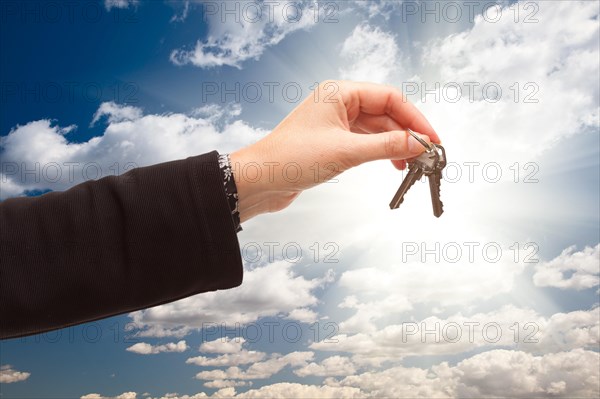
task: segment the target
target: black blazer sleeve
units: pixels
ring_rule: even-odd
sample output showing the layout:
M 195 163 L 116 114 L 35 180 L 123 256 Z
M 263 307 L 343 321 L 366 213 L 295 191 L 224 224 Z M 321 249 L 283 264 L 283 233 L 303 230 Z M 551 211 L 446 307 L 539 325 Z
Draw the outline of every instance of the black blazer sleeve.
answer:
M 243 270 L 238 241 L 223 185 L 223 181 L 217 160 L 218 155 L 215 151 L 203 155 L 147 167 L 136 168 L 120 176 L 111 176 L 83 183 L 63 192 L 52 192 L 41 196 L 8 199 L 0 203 L 0 338 L 16 337 L 51 330 L 174 301 L 197 293 L 235 287 L 241 284 Z

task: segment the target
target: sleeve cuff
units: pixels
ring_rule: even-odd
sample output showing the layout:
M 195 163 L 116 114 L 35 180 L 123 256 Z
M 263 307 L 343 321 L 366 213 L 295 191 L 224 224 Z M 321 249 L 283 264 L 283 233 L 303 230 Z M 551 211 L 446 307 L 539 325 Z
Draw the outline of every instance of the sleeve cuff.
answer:
M 229 154 L 220 154 L 218 157 L 219 167 L 221 171 L 225 192 L 227 200 L 236 231 L 237 232 L 243 231 L 240 223 L 240 217 L 238 205 L 238 195 L 237 188 L 232 171 Z
M 214 289 L 225 289 L 238 286 L 242 283 L 243 273 L 243 267 L 237 233 L 237 228 L 232 217 L 219 164 L 219 154 L 215 151 L 201 155 L 188 158 L 190 162 L 190 171 L 194 197 L 198 206 L 198 211 L 200 228 L 204 230 L 202 236 L 206 238 L 207 242 L 198 245 L 206 245 L 209 250 L 212 265 L 220 265 L 210 269 L 216 274 L 213 279 L 207 279 L 215 284 Z

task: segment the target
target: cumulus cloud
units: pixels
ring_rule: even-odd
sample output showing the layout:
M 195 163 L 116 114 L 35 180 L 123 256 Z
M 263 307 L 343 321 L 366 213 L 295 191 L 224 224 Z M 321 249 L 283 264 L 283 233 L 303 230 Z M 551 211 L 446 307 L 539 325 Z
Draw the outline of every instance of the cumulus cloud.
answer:
M 191 64 L 203 68 L 217 67 L 226 65 L 241 69 L 243 62 L 247 60 L 260 58 L 266 49 L 279 43 L 288 35 L 296 31 L 310 28 L 314 23 L 314 15 L 309 7 L 318 7 L 314 1 L 301 1 L 261 2 L 234 2 L 230 6 L 225 3 L 211 3 L 204 6 L 205 13 L 208 17 L 209 32 L 205 39 L 198 40 L 192 49 L 175 49 L 170 56 L 170 60 L 177 65 Z M 235 15 L 225 14 L 225 10 L 233 11 Z
M 106 116 L 109 123 L 116 123 L 126 121 L 133 121 L 142 117 L 142 110 L 137 107 L 117 104 L 113 102 L 102 103 L 94 115 L 91 124 L 92 126 L 104 116 Z
M 224 152 L 229 152 L 258 140 L 266 131 L 255 128 L 233 117 L 240 114 L 237 106 L 214 107 L 202 110 L 202 117 L 175 113 L 159 115 L 144 115 L 140 108 L 107 102 L 100 105 L 92 120 L 94 124 L 106 116 L 107 125 L 102 135 L 80 143 L 68 142 L 67 134 L 76 134 L 75 126 L 59 127 L 50 120 L 37 120 L 15 128 L 6 136 L 0 138 L 0 148 L 3 160 L 1 199 L 22 194 L 29 190 L 47 190 L 62 191 L 85 180 L 100 178 L 107 175 L 123 173 L 130 168 L 183 158 L 218 149 Z
M 31 374 L 28 372 L 24 372 L 13 369 L 9 364 L 0 366 L 0 383 L 13 383 L 17 382 L 24 381 L 29 378 Z
M 303 309 L 317 305 L 318 300 L 314 292 L 321 284 L 321 278 L 309 279 L 296 275 L 292 270 L 293 263 L 285 261 L 277 261 L 251 270 L 245 269 L 244 284 L 233 289 L 206 293 L 186 298 L 176 302 L 136 312 L 130 314 L 136 324 L 143 329 L 138 334 L 151 336 L 182 332 L 188 332 L 190 328 L 200 328 L 207 327 L 212 323 L 232 325 L 252 323 L 262 317 L 282 315 L 292 318 L 296 316 L 305 321 L 306 316 L 305 312 L 293 313 L 295 309 Z
M 542 321 L 540 328 L 540 342 L 531 347 L 530 351 L 537 352 L 545 352 L 562 351 L 579 348 L 597 348 L 600 344 L 600 308 L 596 307 L 589 311 L 582 310 L 574 311 L 567 313 L 558 313 L 554 314 L 546 321 Z
M 192 395 L 167 394 L 161 397 L 149 397 L 146 399 L 198 399 L 211 397 L 212 398 L 254 398 L 258 399 L 269 398 L 348 398 L 365 398 L 358 388 L 348 387 L 333 387 L 325 385 L 321 386 L 311 385 L 307 385 L 296 383 L 275 383 L 277 384 L 268 385 L 242 393 L 238 394 L 233 386 L 223 388 L 211 395 L 202 392 Z M 83 397 L 81 399 L 105 399 L 99 396 L 87 398 Z
M 474 398 L 515 397 L 558 397 L 562 398 L 583 397 L 598 397 L 600 389 L 597 367 L 600 357 L 597 352 L 580 349 L 537 356 L 526 352 L 511 350 L 498 349 L 474 355 L 459 362 L 453 367 L 445 361 L 427 368 L 398 366 L 379 371 L 370 371 L 337 379 L 333 377 L 326 378 L 322 386 L 293 383 L 278 383 L 267 385 L 238 394 L 233 387 L 224 388 L 213 395 L 214 397 L 249 398 L 282 397 L 308 397 L 331 398 L 342 397 L 355 398 L 378 397 L 411 398 L 453 398 L 457 397 Z M 208 397 L 203 392 L 193 396 L 183 395 L 167 396 L 172 399 L 187 399 Z M 100 396 L 85 399 L 96 399 Z
M 126 349 L 127 351 L 144 355 L 171 352 L 184 352 L 189 348 L 184 339 L 176 343 L 169 343 L 161 345 L 153 345 L 146 343 L 141 342 L 135 344 L 131 346 Z
M 229 366 L 235 366 L 258 362 L 264 359 L 267 355 L 263 352 L 255 351 L 241 350 L 240 352 L 233 354 L 225 354 L 213 358 L 202 356 L 193 357 L 186 360 L 186 363 L 206 367 L 210 366 L 214 367 Z
M 461 374 L 455 389 L 459 397 L 491 397 L 506 396 L 513 397 L 536 396 L 571 397 L 597 397 L 599 393 L 599 383 L 597 366 L 600 359 L 597 352 L 576 349 L 572 351 L 548 354 L 541 356 L 534 356 L 530 354 L 516 351 L 498 350 L 482 353 L 462 361 L 455 368 Z
M 345 288 L 354 293 L 346 298 L 338 305 L 342 308 L 355 309 L 356 313 L 340 324 L 340 330 L 351 332 L 377 331 L 377 320 L 402 313 L 413 308 L 413 304 L 439 303 L 443 306 L 458 305 L 467 305 L 477 300 L 490 298 L 501 293 L 509 292 L 513 288 L 515 279 L 527 266 L 522 262 L 514 262 L 507 247 L 504 247 L 504 256 L 493 263 L 480 256 L 472 262 L 468 259 L 466 248 L 461 244 L 470 240 L 466 238 L 462 240 L 454 233 L 454 240 L 449 230 L 437 235 L 442 243 L 452 243 L 464 250 L 458 262 L 454 262 L 449 258 L 429 256 L 422 262 L 413 257 L 407 257 L 407 262 L 401 263 L 398 259 L 422 243 L 427 243 L 427 247 L 419 254 L 424 254 L 426 249 L 433 250 L 438 243 L 428 244 L 425 237 L 419 243 L 405 242 L 404 252 L 398 246 L 396 251 L 388 252 L 390 260 L 379 265 L 357 268 L 342 273 L 339 282 L 340 287 Z M 476 244 L 480 248 L 487 244 L 488 240 L 482 239 Z M 443 254 L 440 244 L 439 249 L 433 253 Z
M 240 352 L 242 349 L 242 345 L 247 341 L 242 337 L 238 337 L 232 338 L 228 337 L 224 337 L 211 341 L 203 342 L 199 349 L 200 352 L 215 353 L 223 353 L 228 354 Z
M 363 398 L 366 396 L 361 393 L 359 389 L 352 387 L 336 387 L 324 386 L 308 385 L 296 383 L 278 383 L 270 385 L 264 386 L 258 389 L 248 391 L 234 396 L 237 398 L 322 398 Z
M 301 377 L 312 375 L 317 376 L 338 376 L 352 374 L 357 370 L 351 360 L 345 357 L 337 356 L 332 356 L 320 362 L 308 362 L 313 359 L 313 352 L 295 352 L 285 355 L 271 354 L 266 361 L 267 354 L 263 352 L 244 350 L 241 345 L 245 342 L 244 338 L 236 342 L 236 339 L 225 338 L 207 342 L 201 345 L 200 351 L 224 354 L 214 358 L 200 356 L 187 359 L 186 363 L 206 367 L 214 367 L 229 366 L 226 370 L 216 369 L 203 371 L 197 374 L 196 378 L 211 381 L 203 385 L 208 387 L 221 388 L 227 387 L 244 386 L 239 380 L 248 380 L 269 378 L 282 370 L 285 366 L 300 367 L 294 370 L 295 374 Z M 246 370 L 235 366 L 252 363 Z
M 133 392 L 125 392 L 117 396 L 114 396 L 110 397 L 101 395 L 96 393 L 92 393 L 81 396 L 80 399 L 137 399 L 137 393 Z
M 225 388 L 234 387 L 246 386 L 251 385 L 251 382 L 245 381 L 222 380 L 212 380 L 214 381 L 209 381 L 202 384 L 208 388 L 214 388 L 221 389 Z
M 544 262 L 536 266 L 533 281 L 536 286 L 547 287 L 555 287 L 563 289 L 570 289 L 581 290 L 595 287 L 600 284 L 600 243 L 594 247 L 586 247 L 581 251 L 576 252 L 576 246 L 571 246 L 562 251 L 560 255 L 548 262 Z
M 351 334 L 340 334 L 323 341 L 312 343 L 309 347 L 314 350 L 344 352 L 360 355 L 362 359 L 373 357 L 379 362 L 383 360 L 398 362 L 407 356 L 460 354 L 480 348 L 513 347 L 527 352 L 540 353 L 569 350 L 579 348 L 596 348 L 600 343 L 600 308 L 596 307 L 590 310 L 555 314 L 547 318 L 530 309 L 518 308 L 512 305 L 506 305 L 499 310 L 467 316 L 459 313 L 444 319 L 433 316 L 420 320 L 409 320 L 401 324 L 390 324 L 374 332 Z
M 205 342 L 199 347 L 200 352 L 221 354 L 220 356 L 214 357 L 199 356 L 186 359 L 186 364 L 192 364 L 207 367 L 236 366 L 251 363 L 261 362 L 266 356 L 265 352 L 254 351 L 250 351 L 242 348 L 242 345 L 246 342 L 244 338 L 240 337 L 234 338 L 224 337 L 211 341 Z
M 341 49 L 340 55 L 347 65 L 342 68 L 340 72 L 342 78 L 352 80 L 367 81 L 371 81 L 379 83 L 386 83 L 392 80 L 392 74 L 397 80 L 398 76 L 393 74 L 401 72 L 402 63 L 400 51 L 396 43 L 394 35 L 383 31 L 378 27 L 374 27 L 367 24 L 363 24 L 356 27 L 351 34 L 344 42 Z
M 224 370 L 218 369 L 203 371 L 196 374 L 196 378 L 202 380 L 225 380 L 229 379 L 240 380 L 245 380 L 264 379 L 269 378 L 282 370 L 286 366 L 294 367 L 303 366 L 313 359 L 314 353 L 309 351 L 305 352 L 296 351 L 285 355 L 276 354 L 272 354 L 270 359 L 261 362 L 257 362 L 244 370 L 238 367 L 230 367 Z
M 298 308 L 293 310 L 288 314 L 288 318 L 294 320 L 305 323 L 312 323 L 316 321 L 318 317 L 318 313 L 313 310 L 305 308 Z
M 295 374 L 301 377 L 312 376 L 328 377 L 329 376 L 345 376 L 354 374 L 356 370 L 355 366 L 349 358 L 341 356 L 332 356 L 325 359 L 321 363 L 312 362 L 301 368 L 294 370 Z
M 438 84 L 473 82 L 479 85 L 471 99 L 466 89 L 461 90 L 462 94 L 459 101 L 447 101 L 452 95 L 439 90 L 440 101 L 429 95 L 422 107 L 431 117 L 434 126 L 444 126 L 444 143 L 455 148 L 454 156 L 468 156 L 471 161 L 535 159 L 561 140 L 580 132 L 587 127 L 598 128 L 599 104 L 599 82 L 598 73 L 599 44 L 598 7 L 590 2 L 564 2 L 554 3 L 538 2 L 537 23 L 516 23 L 508 7 L 502 9 L 502 16 L 496 23 L 491 23 L 478 16 L 472 29 L 429 43 L 424 50 L 424 68 L 434 68 Z M 485 97 L 482 87 L 488 83 L 499 86 L 503 93 L 497 97 L 491 94 Z M 528 2 L 520 2 L 515 5 L 524 16 L 527 11 Z M 485 127 L 477 130 L 477 140 L 471 140 L 475 126 Z M 428 88 L 435 88 L 433 79 L 426 84 Z
M 600 359 L 597 352 L 578 350 L 535 356 L 526 352 L 503 350 L 495 350 L 482 353 L 461 361 L 455 366 L 450 366 L 445 362 L 433 366 L 429 369 L 396 367 L 379 372 L 368 372 L 338 380 L 328 378 L 327 383 L 334 386 L 356 387 L 367 393 L 372 397 L 448 398 L 459 397 L 530 397 L 534 396 L 573 397 L 596 397 L 599 393 L 597 366 Z
M 329 378 L 324 381 L 328 386 L 337 387 L 356 388 L 364 395 L 368 397 L 420 398 L 453 398 L 454 375 L 445 362 L 441 364 L 433 366 L 429 369 L 413 367 L 394 367 L 378 372 L 368 372 L 346 377 L 342 379 Z

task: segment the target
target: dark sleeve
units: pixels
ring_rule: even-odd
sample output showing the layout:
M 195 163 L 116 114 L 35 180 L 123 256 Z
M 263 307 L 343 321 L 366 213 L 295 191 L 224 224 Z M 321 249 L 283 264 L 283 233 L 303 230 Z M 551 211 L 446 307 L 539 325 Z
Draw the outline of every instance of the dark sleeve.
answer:
M 203 155 L 147 167 L 136 168 L 120 176 L 112 176 L 80 184 L 64 192 L 52 192 L 41 196 L 7 199 L 0 204 L 0 339 L 42 332 L 166 303 L 202 292 L 231 288 L 241 284 L 243 272 L 238 240 L 225 193 L 217 159 L 218 155 L 215 151 Z

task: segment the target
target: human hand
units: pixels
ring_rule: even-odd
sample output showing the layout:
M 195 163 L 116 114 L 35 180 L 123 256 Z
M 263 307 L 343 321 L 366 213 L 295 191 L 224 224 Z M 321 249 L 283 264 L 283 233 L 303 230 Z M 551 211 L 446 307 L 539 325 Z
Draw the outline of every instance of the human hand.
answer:
M 426 149 L 403 129 L 410 129 L 418 133 L 425 141 L 440 143 L 440 139 L 425 117 L 395 88 L 379 84 L 347 81 L 324 81 L 267 136 L 257 142 L 230 155 L 239 198 L 238 204 L 241 223 L 261 213 L 278 211 L 285 208 L 303 191 L 330 179 L 351 168 L 366 162 L 381 159 L 390 159 L 398 169 L 405 169 L 406 161 L 420 154 Z

